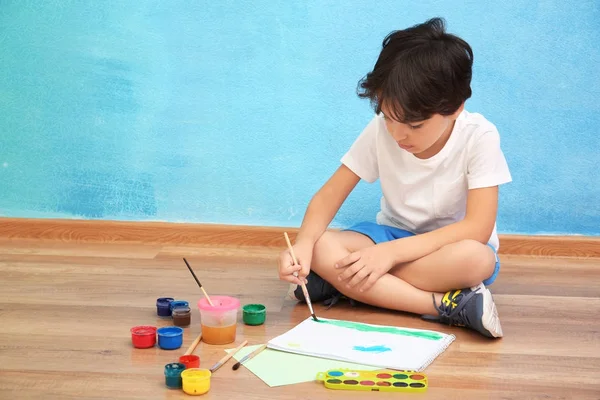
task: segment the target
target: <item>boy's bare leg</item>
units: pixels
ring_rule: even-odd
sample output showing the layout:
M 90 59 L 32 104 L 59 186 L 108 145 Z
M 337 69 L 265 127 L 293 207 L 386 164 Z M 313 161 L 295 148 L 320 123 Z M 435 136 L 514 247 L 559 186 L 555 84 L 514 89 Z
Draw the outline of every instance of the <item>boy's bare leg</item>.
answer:
M 491 248 L 478 242 L 466 240 L 446 246 L 439 250 L 415 261 L 398 265 L 391 269 L 388 274 L 400 279 L 403 283 L 393 283 L 393 285 L 401 285 L 406 290 L 406 284 L 429 293 L 429 298 L 431 303 L 431 293 L 444 293 L 451 290 L 475 286 L 492 275 L 495 265 L 495 257 Z M 311 268 L 344 294 L 359 301 L 363 301 L 357 297 L 347 294 L 348 288 L 338 287 L 337 276 L 344 270 L 335 270 L 333 264 L 350 253 L 372 245 L 371 239 L 360 233 L 349 231 L 327 231 L 315 245 L 314 257 Z M 395 282 L 387 277 L 385 282 Z M 354 290 L 361 296 L 357 286 Z M 410 293 L 411 297 L 416 294 Z
M 344 295 L 361 302 L 379 307 L 425 315 L 439 316 L 440 322 L 467 326 L 489 337 L 502 337 L 502 331 L 495 306 L 490 292 L 479 281 L 474 283 L 472 289 L 460 285 L 469 283 L 468 279 L 479 279 L 478 274 L 487 274 L 480 279 L 484 279 L 489 275 L 484 268 L 473 273 L 473 266 L 480 260 L 473 255 L 463 259 L 458 256 L 451 260 L 450 255 L 463 254 L 462 250 L 466 251 L 468 246 L 477 253 L 481 248 L 470 242 L 461 242 L 443 249 L 419 260 L 396 267 L 393 273 L 402 273 L 409 278 L 404 280 L 391 273 L 385 274 L 366 292 L 359 292 L 360 285 L 352 288 L 347 285 L 347 281 L 339 281 L 338 277 L 342 270 L 334 268 L 334 263 L 352 252 L 374 244 L 369 238 L 356 232 L 326 232 L 315 245 L 311 269 L 324 280 L 328 282 Z M 427 276 L 422 280 L 426 284 L 428 278 L 440 288 L 437 292 L 416 288 L 408 279 L 418 277 L 422 274 Z M 440 269 L 448 268 L 450 264 L 453 268 L 454 274 L 470 276 L 465 281 L 460 277 L 447 276 L 438 274 Z M 481 251 L 482 260 L 486 261 L 487 252 Z M 429 263 L 438 263 L 437 268 Z
M 371 289 L 365 292 L 359 292 L 358 287 L 348 288 L 345 282 L 340 282 L 337 277 L 343 270 L 335 269 L 333 264 L 352 252 L 374 244 L 368 237 L 358 233 L 349 231 L 342 232 L 325 232 L 315 245 L 311 267 L 314 272 L 334 286 L 339 292 L 357 301 L 384 308 L 421 314 L 429 314 L 433 315 L 438 314 L 433 304 L 432 293 L 417 288 L 403 280 L 391 274 L 384 275 L 375 283 Z M 438 292 L 436 298 L 441 299 L 442 294 Z
M 444 247 L 439 250 L 412 262 L 401 264 L 392 268 L 389 273 L 408 282 L 412 285 L 426 291 L 432 291 L 445 292 L 451 290 L 475 286 L 491 276 L 494 271 L 496 260 L 493 250 L 488 246 L 473 240 L 464 240 Z

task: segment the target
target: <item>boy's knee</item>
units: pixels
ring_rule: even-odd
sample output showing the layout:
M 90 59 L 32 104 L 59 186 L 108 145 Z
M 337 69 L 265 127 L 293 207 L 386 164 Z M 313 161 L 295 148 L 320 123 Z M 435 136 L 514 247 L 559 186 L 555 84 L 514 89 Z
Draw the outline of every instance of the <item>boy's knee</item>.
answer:
M 343 247 L 337 237 L 335 232 L 325 231 L 317 241 L 314 246 L 313 253 L 312 268 L 315 269 L 329 268 L 333 269 L 334 265 L 337 260 L 334 257 L 341 254 L 339 250 Z
M 321 258 L 331 252 L 332 248 L 337 246 L 338 244 L 335 237 L 334 233 L 327 231 L 325 231 L 317 241 L 314 246 L 313 251 L 313 259 L 316 257 Z
M 465 266 L 469 276 L 473 282 L 474 285 L 486 279 L 493 273 L 495 264 L 495 256 L 493 250 L 488 246 L 477 241 L 468 239 L 454 244 L 453 252 Z

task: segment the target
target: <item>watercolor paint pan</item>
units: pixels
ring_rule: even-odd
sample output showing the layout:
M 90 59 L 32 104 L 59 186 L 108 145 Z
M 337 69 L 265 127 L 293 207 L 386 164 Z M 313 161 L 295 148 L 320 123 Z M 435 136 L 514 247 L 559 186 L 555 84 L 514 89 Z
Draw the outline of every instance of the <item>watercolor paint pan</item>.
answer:
M 428 387 L 428 380 L 426 375 L 420 372 L 393 370 L 383 370 L 371 371 L 340 369 L 334 369 L 317 374 L 317 381 L 323 382 L 325 387 L 329 389 L 338 390 L 371 391 L 416 393 L 426 391 Z

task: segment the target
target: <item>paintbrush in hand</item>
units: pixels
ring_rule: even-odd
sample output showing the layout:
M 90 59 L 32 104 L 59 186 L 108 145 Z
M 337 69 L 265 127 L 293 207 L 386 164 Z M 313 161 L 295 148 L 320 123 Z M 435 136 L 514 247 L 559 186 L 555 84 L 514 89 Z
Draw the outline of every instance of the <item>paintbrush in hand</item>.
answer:
M 317 322 L 318 320 L 314 312 L 308 291 L 304 282 L 302 279 L 299 279 L 301 283 L 301 287 L 306 301 L 310 311 L 313 319 Z M 287 245 L 291 254 L 293 261 L 295 265 L 299 265 L 296 258 L 288 235 L 287 232 L 284 232 L 285 240 L 286 238 Z M 294 273 L 295 276 L 298 277 L 298 273 Z

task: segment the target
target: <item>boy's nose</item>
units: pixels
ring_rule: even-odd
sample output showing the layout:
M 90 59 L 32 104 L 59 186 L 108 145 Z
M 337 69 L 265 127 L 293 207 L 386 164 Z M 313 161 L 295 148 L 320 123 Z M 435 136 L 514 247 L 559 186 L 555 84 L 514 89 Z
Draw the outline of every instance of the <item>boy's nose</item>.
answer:
M 407 138 L 407 134 L 402 130 L 398 130 L 400 129 L 396 130 L 392 133 L 392 138 L 393 136 L 394 140 L 398 142 L 401 141 L 405 140 Z

